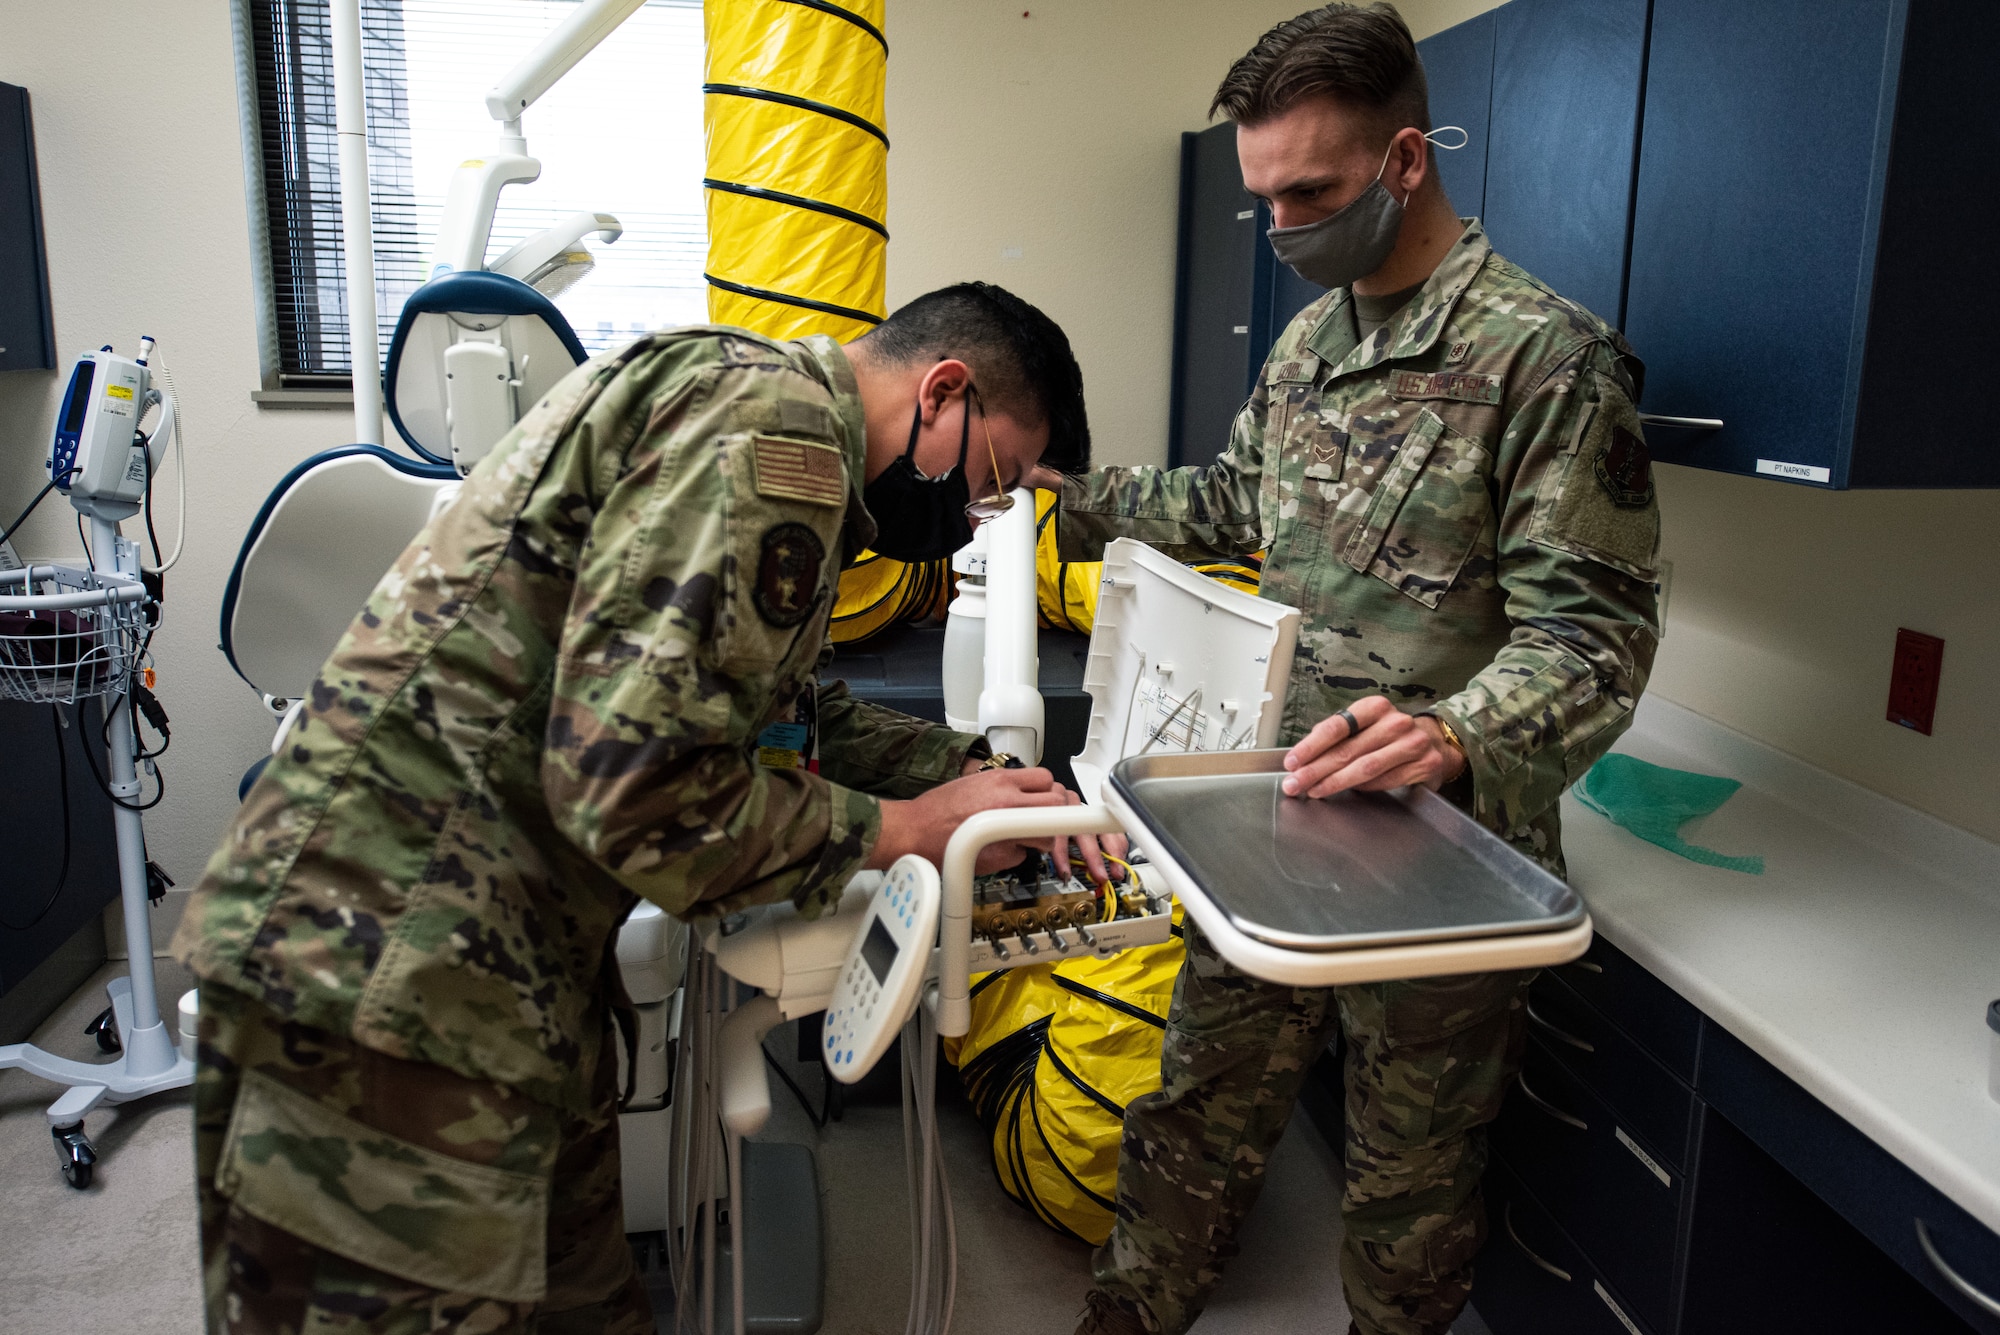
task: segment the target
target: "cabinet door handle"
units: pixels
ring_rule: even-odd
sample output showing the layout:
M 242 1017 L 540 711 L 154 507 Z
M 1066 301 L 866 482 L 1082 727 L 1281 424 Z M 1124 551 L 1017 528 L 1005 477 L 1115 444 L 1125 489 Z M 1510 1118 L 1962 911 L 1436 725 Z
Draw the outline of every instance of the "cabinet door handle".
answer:
M 1725 426 L 1721 419 L 1687 417 L 1641 413 L 1638 418 L 1642 424 L 1710 431 L 1720 430 Z
M 1569 962 L 1567 967 L 1573 967 L 1590 973 L 1602 975 L 1603 971 L 1601 964 L 1585 959 L 1580 958 Z
M 1564 1282 L 1572 1282 L 1573 1275 L 1536 1254 L 1523 1240 L 1516 1229 L 1512 1217 L 1512 1201 L 1508 1200 L 1503 1207 L 1503 1225 L 1511 1241 L 1533 1265 Z
M 1586 1122 L 1558 1108 L 1535 1093 L 1528 1084 L 1523 1071 L 1516 1078 L 1520 1091 L 1537 1107 L 1558 1121 L 1582 1131 L 1588 1131 L 1589 1127 Z
M 1563 1043 L 1585 1053 L 1594 1053 L 1595 1049 L 1594 1044 L 1562 1029 L 1545 1019 L 1535 1009 L 1531 999 L 1525 1007 L 1528 1020 L 1533 1024 Z
M 1922 1250 L 1931 1264 L 1953 1288 L 1988 1315 L 2000 1316 L 2000 1302 L 1974 1286 L 1948 1265 L 1934 1245 L 1925 1222 L 1918 1217 L 1914 1220 L 1916 1234 Z

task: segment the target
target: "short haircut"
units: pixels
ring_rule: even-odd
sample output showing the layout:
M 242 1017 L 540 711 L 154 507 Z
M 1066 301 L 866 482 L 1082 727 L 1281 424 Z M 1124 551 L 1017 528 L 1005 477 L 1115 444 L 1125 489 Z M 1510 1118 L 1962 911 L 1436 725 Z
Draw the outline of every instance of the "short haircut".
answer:
M 1229 69 L 1209 109 L 1241 125 L 1256 125 L 1280 115 L 1310 97 L 1328 97 L 1370 118 L 1384 141 L 1406 126 L 1431 131 L 1426 78 L 1411 32 L 1393 5 L 1333 3 L 1317 8 L 1275 25 Z
M 1041 462 L 1055 470 L 1076 475 L 1089 470 L 1090 443 L 1080 370 L 1063 330 L 1039 309 L 999 286 L 969 281 L 927 293 L 898 308 L 863 339 L 869 355 L 896 367 L 932 363 L 952 357 L 970 366 L 979 401 L 989 411 L 1003 412 L 1030 428 L 1047 423 L 1050 438 Z

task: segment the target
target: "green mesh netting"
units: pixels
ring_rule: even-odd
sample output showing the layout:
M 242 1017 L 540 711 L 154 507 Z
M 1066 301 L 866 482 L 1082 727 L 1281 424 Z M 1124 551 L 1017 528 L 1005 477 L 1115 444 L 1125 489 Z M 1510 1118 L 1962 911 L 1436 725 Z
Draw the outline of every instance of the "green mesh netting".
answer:
M 1684 841 L 1678 832 L 1685 822 L 1714 812 L 1742 786 L 1737 780 L 1659 766 L 1616 752 L 1602 757 L 1587 773 L 1576 791 L 1581 802 L 1643 839 L 1697 863 L 1754 875 L 1764 873 L 1763 857 L 1733 857 Z

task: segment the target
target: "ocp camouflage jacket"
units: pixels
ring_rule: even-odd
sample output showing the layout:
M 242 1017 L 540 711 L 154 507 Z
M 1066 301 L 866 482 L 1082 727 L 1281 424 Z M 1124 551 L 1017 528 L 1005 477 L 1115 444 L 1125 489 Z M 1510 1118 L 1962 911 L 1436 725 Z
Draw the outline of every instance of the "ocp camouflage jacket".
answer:
M 369 1048 L 506 1084 L 558 1107 L 585 1107 L 615 980 L 611 939 L 639 895 L 684 916 L 788 898 L 809 912 L 836 895 L 879 834 L 879 795 L 906 796 L 958 774 L 974 739 L 852 700 L 838 684 L 820 691 L 821 775 L 757 764 L 758 733 L 790 712 L 821 659 L 838 570 L 875 536 L 860 497 L 865 438 L 850 363 L 831 339 L 781 345 L 732 328 L 697 328 L 659 333 L 577 369 L 505 437 L 383 579 L 322 670 L 304 711 L 214 854 L 176 943 L 203 979 L 243 992 L 284 1017 L 353 1037 Z
M 1359 339 L 1349 290 L 1336 288 L 1301 312 L 1279 338 L 1217 464 L 1194 468 L 1110 467 L 1064 485 L 1059 534 L 1065 560 L 1093 560 L 1112 536 L 1134 536 L 1186 560 L 1234 556 L 1268 547 L 1260 593 L 1303 612 L 1284 721 L 1287 742 L 1355 699 L 1382 693 L 1408 712 L 1434 712 L 1451 724 L 1468 749 L 1471 810 L 1491 828 L 1560 874 L 1558 797 L 1627 727 L 1657 650 L 1656 555 L 1659 517 L 1635 406 L 1642 367 L 1618 333 L 1495 254 L 1475 220 L 1408 306 L 1365 342 Z

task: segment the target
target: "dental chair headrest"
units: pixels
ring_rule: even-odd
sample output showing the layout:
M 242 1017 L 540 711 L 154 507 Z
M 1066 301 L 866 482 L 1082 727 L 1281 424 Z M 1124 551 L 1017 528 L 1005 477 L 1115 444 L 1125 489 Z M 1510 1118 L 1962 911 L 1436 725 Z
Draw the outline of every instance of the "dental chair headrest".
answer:
M 565 318 L 543 294 L 515 278 L 486 271 L 461 271 L 444 274 L 420 286 L 406 301 L 391 342 L 384 377 L 385 402 L 390 419 L 404 440 L 423 458 L 444 465 L 453 461 L 447 413 L 446 352 L 469 335 L 498 341 L 511 355 L 520 413 L 525 413 L 588 355 Z

